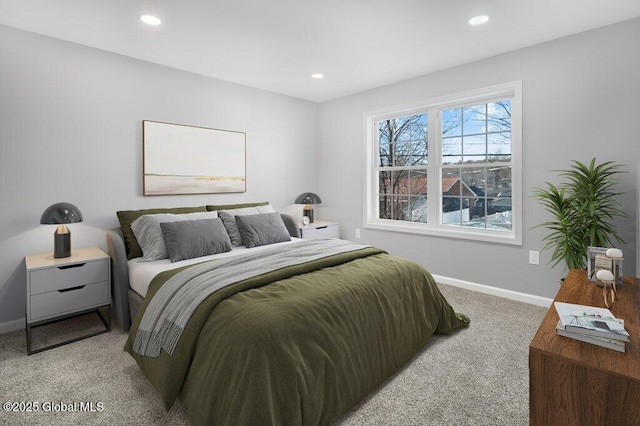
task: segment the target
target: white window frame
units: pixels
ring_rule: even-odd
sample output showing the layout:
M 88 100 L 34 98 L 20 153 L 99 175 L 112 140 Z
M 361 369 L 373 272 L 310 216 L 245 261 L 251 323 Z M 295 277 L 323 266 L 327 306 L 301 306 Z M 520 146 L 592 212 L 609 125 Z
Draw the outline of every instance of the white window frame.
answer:
M 523 194 L 522 175 L 522 81 L 517 81 L 400 106 L 386 108 L 364 113 L 365 157 L 365 183 L 363 228 L 372 229 L 430 235 L 513 245 L 522 245 L 522 198 Z M 510 98 L 511 104 L 512 227 L 510 231 L 503 231 L 466 227 L 459 227 L 442 224 L 442 204 L 441 183 L 442 179 L 441 148 L 441 111 L 453 108 Z M 377 121 L 387 118 L 428 113 L 428 129 L 429 133 L 428 146 L 427 184 L 428 198 L 427 209 L 428 223 L 423 223 L 379 218 L 378 181 L 377 165 L 379 164 L 378 134 L 379 130 L 375 125 Z

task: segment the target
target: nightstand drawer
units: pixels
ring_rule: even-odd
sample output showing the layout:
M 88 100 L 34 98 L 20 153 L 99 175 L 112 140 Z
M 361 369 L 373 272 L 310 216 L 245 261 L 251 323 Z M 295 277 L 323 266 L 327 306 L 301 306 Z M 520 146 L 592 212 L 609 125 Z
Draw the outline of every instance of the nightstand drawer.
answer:
M 101 260 L 44 269 L 29 271 L 30 277 L 30 294 L 34 295 L 101 282 L 109 280 L 109 259 Z
M 108 304 L 110 303 L 110 286 L 108 281 L 85 285 L 79 288 L 72 288 L 68 290 L 54 291 L 35 295 L 30 298 L 31 312 L 30 322 L 38 321 L 46 319 L 50 317 L 63 315 Z
M 303 227 L 301 230 L 301 235 L 303 239 L 320 239 L 339 238 L 339 225 L 335 224 L 330 225 L 315 227 Z

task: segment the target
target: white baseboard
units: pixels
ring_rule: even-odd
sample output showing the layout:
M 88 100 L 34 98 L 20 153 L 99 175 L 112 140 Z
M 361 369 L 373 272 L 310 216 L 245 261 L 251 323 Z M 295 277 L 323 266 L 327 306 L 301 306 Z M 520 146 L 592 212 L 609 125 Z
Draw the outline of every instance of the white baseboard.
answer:
M 22 329 L 26 328 L 25 327 L 25 318 L 21 318 L 21 319 L 14 320 L 0 323 L 0 334 L 2 334 Z
M 457 287 L 505 298 L 526 303 L 549 308 L 554 300 L 548 298 L 504 289 L 452 278 L 437 275 L 433 275 L 436 282 Z

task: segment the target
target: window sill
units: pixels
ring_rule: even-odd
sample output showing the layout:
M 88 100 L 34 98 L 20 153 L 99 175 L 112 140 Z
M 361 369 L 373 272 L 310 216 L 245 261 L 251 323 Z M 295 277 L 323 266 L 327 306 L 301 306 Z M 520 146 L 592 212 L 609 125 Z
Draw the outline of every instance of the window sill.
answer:
M 421 235 L 427 235 L 465 240 L 486 242 L 509 245 L 522 246 L 522 241 L 512 232 L 491 231 L 491 230 L 474 231 L 473 229 L 462 229 L 446 226 L 442 226 L 436 227 L 418 223 L 386 220 L 384 221 L 372 221 L 363 225 L 364 229 L 372 229 L 386 231 L 407 233 Z

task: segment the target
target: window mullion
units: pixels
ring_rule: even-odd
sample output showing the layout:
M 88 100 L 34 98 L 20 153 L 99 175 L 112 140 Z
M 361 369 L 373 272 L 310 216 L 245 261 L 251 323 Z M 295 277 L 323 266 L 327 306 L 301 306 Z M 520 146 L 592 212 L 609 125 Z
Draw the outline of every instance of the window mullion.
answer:
M 380 211 L 379 191 L 380 187 L 379 177 L 380 165 L 379 145 L 380 135 L 379 128 L 380 124 L 380 120 L 373 120 L 371 132 L 373 136 L 373 140 L 375 141 L 374 148 L 370 159 L 371 163 L 368 167 L 371 167 L 370 181 L 371 185 L 367 193 L 372 194 L 371 198 L 371 202 L 368 208 L 371 212 L 372 217 L 379 217 Z
M 431 226 L 437 226 L 440 222 L 440 214 L 442 202 L 441 189 L 442 185 L 441 180 L 440 166 L 441 162 L 441 151 L 442 147 L 440 111 L 436 108 L 433 108 L 428 111 L 428 128 L 430 129 L 428 137 L 428 156 L 427 179 L 427 212 L 428 224 Z

